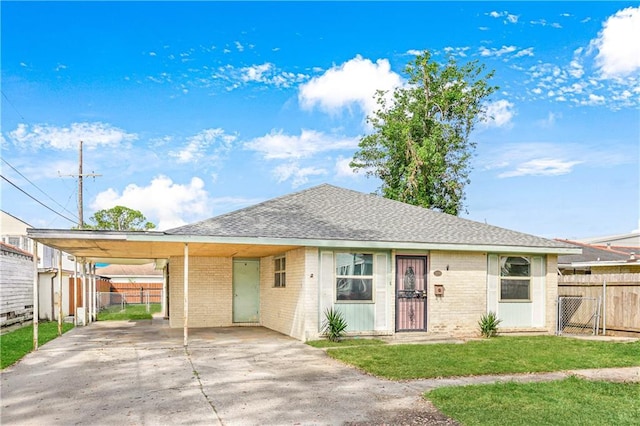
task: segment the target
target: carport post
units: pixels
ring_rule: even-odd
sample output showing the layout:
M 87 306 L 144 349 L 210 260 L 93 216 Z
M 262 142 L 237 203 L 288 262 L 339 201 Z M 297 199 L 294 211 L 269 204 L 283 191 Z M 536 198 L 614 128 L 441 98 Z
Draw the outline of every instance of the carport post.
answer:
M 38 244 L 35 240 L 33 243 L 33 309 L 33 321 L 32 319 L 33 327 L 33 350 L 36 351 L 38 350 L 38 330 L 39 308 L 39 294 L 38 261 Z
M 58 250 L 58 282 L 59 286 L 58 297 L 58 335 L 60 336 L 62 335 L 63 311 L 63 276 L 62 278 L 63 272 L 62 267 L 63 263 L 62 258 L 63 255 L 61 250 Z
M 186 348 L 188 344 L 188 296 L 189 280 L 188 276 L 189 270 L 189 252 L 188 243 L 185 243 L 184 248 L 184 341 L 183 343 Z

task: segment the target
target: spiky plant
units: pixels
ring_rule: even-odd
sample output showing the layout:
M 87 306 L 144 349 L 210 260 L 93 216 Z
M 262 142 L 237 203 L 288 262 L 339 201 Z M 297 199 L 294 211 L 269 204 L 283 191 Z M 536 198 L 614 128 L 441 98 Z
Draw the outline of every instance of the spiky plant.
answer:
M 322 325 L 322 334 L 327 337 L 330 341 L 335 342 L 339 342 L 342 338 L 346 332 L 345 331 L 348 325 L 346 321 L 342 312 L 332 307 L 325 310 L 325 319 Z

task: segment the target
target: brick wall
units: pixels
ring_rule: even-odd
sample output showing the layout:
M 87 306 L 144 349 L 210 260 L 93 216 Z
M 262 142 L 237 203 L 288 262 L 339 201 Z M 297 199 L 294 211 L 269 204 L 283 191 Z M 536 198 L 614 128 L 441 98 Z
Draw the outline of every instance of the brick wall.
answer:
M 305 290 L 305 249 L 301 248 L 290 251 L 285 254 L 286 260 L 286 287 L 274 287 L 274 256 L 262 258 L 260 266 L 261 283 L 260 290 L 260 309 L 261 325 L 288 335 L 299 336 L 304 334 L 305 316 L 304 308 Z
M 435 333 L 444 333 L 454 335 L 472 335 L 477 334 L 477 322 L 486 311 L 487 258 L 485 253 L 454 252 L 442 252 L 434 251 L 429 254 L 429 265 L 428 284 L 429 292 L 428 315 L 428 331 Z M 444 285 L 444 296 L 434 296 L 434 285 Z M 442 275 L 438 277 L 434 275 L 434 271 L 441 271 Z
M 557 256 L 550 254 L 546 256 L 546 266 L 545 289 L 546 293 L 545 308 L 546 309 L 545 316 L 545 327 L 549 333 L 554 333 L 556 329 L 557 317 L 558 279 Z
M 233 262 L 231 257 L 193 257 L 189 256 L 189 327 L 221 327 L 233 325 L 232 318 L 232 274 Z M 185 324 L 183 319 L 184 311 L 184 257 L 172 257 L 169 291 L 171 300 L 170 307 L 170 327 L 181 327 Z

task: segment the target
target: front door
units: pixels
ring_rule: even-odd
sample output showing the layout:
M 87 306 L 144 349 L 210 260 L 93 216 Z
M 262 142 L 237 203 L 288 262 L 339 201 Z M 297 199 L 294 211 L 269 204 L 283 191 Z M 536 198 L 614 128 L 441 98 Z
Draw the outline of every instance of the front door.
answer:
M 259 322 L 259 293 L 260 277 L 259 270 L 260 260 L 246 260 L 234 259 L 233 264 L 233 323 L 255 323 Z
M 427 307 L 426 256 L 396 256 L 396 331 L 427 331 Z

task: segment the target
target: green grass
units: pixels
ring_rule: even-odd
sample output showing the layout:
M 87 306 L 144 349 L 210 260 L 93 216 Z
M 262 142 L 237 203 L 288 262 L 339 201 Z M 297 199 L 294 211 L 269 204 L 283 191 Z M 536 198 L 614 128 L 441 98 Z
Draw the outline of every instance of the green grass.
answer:
M 517 384 L 512 382 L 487 385 L 476 385 L 460 387 L 447 387 L 436 389 L 425 394 L 441 412 L 465 425 L 508 425 L 512 426 L 547 425 L 640 425 L 640 383 L 625 383 L 593 382 L 572 377 L 567 379 L 553 382 Z
M 518 373 L 544 372 L 579 369 L 632 366 L 640 366 L 640 341 L 631 343 L 621 343 L 583 340 L 552 336 L 537 336 L 535 337 L 502 337 L 473 341 L 462 344 L 388 345 L 369 346 L 365 347 L 331 348 L 326 351 L 330 356 L 357 367 L 371 374 L 381 377 L 400 380 L 409 379 Z
M 3 369 L 15 363 L 27 354 L 33 350 L 33 327 L 30 325 L 7 333 L 0 336 L 0 368 Z M 58 337 L 58 326 L 57 322 L 40 322 L 38 328 L 38 345 L 41 346 L 50 341 Z M 63 333 L 73 329 L 73 324 L 69 323 L 63 323 Z
M 387 344 L 384 341 L 377 339 L 361 338 L 363 339 L 353 338 L 347 338 L 337 342 L 333 342 L 326 339 L 324 340 L 320 340 L 308 341 L 307 344 L 313 347 L 318 348 L 335 348 L 357 346 L 382 345 Z
M 150 304 L 150 312 L 147 312 L 145 304 L 128 304 L 123 310 L 121 305 L 115 305 L 100 311 L 97 317 L 97 321 L 120 320 L 137 320 L 152 319 L 152 314 L 161 311 L 161 304 Z

